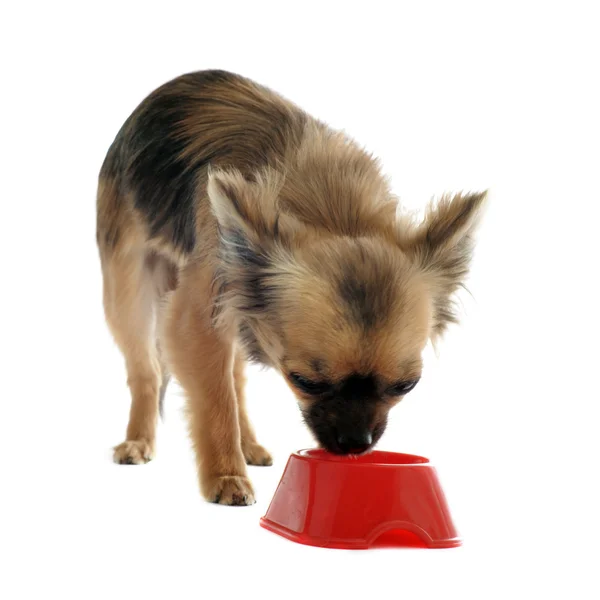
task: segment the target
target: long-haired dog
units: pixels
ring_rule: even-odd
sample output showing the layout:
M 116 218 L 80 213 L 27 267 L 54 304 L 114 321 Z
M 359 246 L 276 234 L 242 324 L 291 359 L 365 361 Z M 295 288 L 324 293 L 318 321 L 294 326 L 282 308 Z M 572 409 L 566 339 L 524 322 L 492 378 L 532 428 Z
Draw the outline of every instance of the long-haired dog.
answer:
M 157 418 L 171 373 L 182 384 L 187 400 L 190 432 L 197 458 L 200 487 L 206 499 L 224 504 L 252 504 L 255 498 L 245 465 L 271 465 L 270 454 L 257 442 L 245 408 L 244 366 L 247 359 L 278 369 L 295 393 L 305 420 L 320 445 L 334 454 L 364 453 L 375 445 L 385 430 L 389 410 L 420 381 L 423 348 L 455 319 L 451 298 L 467 274 L 473 247 L 472 235 L 486 193 L 450 195 L 431 206 L 420 225 L 398 215 L 398 205 L 377 162 L 343 133 L 334 131 L 277 94 L 241 76 L 221 71 L 204 71 L 181 76 L 157 89 L 138 106 L 119 131 L 100 170 L 97 208 L 97 236 L 104 282 L 104 304 L 107 322 L 125 358 L 132 401 L 126 440 L 114 449 L 115 462 L 140 465 L 154 457 Z

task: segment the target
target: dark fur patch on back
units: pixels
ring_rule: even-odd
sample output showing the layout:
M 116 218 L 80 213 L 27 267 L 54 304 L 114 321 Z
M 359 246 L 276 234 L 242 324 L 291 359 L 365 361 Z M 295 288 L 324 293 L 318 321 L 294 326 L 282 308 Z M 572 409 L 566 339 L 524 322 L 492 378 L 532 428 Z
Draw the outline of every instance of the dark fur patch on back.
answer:
M 269 90 L 235 74 L 216 70 L 186 74 L 158 88 L 143 101 L 124 124 L 111 147 L 101 170 L 101 177 L 117 180 L 123 193 L 131 193 L 137 209 L 146 220 L 151 238 L 160 237 L 185 253 L 192 252 L 196 243 L 196 204 L 204 198 L 201 185 L 205 184 L 208 165 L 225 168 L 234 166 L 247 173 L 282 158 L 289 143 L 298 144 L 307 118 L 304 113 Z
M 173 244 L 185 252 L 190 252 L 195 246 L 195 212 L 194 208 L 197 170 L 209 163 L 205 157 L 199 160 L 179 158 L 185 148 L 186 142 L 179 131 L 180 127 L 191 107 L 186 99 L 179 97 L 162 96 L 155 99 L 153 103 L 138 116 L 137 126 L 130 140 L 131 147 L 134 157 L 129 166 L 129 181 L 133 188 L 135 196 L 135 206 L 147 217 L 150 228 L 150 237 L 156 237 L 167 227 Z

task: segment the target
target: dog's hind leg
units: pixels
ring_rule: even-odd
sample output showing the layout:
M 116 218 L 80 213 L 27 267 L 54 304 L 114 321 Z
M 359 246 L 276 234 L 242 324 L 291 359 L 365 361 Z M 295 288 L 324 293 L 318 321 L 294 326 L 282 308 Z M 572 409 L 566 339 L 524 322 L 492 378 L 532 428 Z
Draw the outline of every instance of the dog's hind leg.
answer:
M 155 330 L 156 326 L 157 292 L 148 263 L 148 256 L 144 250 L 130 249 L 124 252 L 114 252 L 103 258 L 104 304 L 106 318 L 112 333 L 125 358 L 127 373 L 127 380 L 131 395 L 131 407 L 125 441 L 114 448 L 114 461 L 123 464 L 144 464 L 154 456 L 156 424 L 159 406 L 159 396 L 166 388 L 157 347 Z
M 254 430 L 249 419 L 247 412 L 245 394 L 245 358 L 237 351 L 233 367 L 234 383 L 237 401 L 238 415 L 240 430 L 242 451 L 247 464 L 261 466 L 269 466 L 273 464 L 272 458 L 268 451 L 257 442 Z

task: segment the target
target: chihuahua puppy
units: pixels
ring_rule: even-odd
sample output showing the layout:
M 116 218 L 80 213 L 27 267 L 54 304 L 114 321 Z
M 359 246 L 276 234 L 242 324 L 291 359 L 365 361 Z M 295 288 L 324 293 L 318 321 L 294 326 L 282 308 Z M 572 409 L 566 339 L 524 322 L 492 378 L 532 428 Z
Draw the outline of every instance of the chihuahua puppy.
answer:
M 253 504 L 255 495 L 245 465 L 271 465 L 272 457 L 257 441 L 245 407 L 244 366 L 248 359 L 279 370 L 296 396 L 306 423 L 320 446 L 333 453 L 357 454 L 369 451 L 384 433 L 389 410 L 418 384 L 422 367 L 421 354 L 428 340 L 437 338 L 455 318 L 451 298 L 467 276 L 473 245 L 472 236 L 486 193 L 448 195 L 430 207 L 423 221 L 416 224 L 398 214 L 398 205 L 376 160 L 342 133 L 334 131 L 272 91 L 236 74 L 213 70 L 183 75 L 155 90 L 130 115 L 112 144 L 100 171 L 97 204 L 97 238 L 103 275 L 106 322 L 125 358 L 132 403 L 125 441 L 114 449 L 115 462 L 142 465 L 154 456 L 157 419 L 171 373 L 182 384 L 187 400 L 190 433 L 197 459 L 200 489 L 207 500 L 229 505 Z

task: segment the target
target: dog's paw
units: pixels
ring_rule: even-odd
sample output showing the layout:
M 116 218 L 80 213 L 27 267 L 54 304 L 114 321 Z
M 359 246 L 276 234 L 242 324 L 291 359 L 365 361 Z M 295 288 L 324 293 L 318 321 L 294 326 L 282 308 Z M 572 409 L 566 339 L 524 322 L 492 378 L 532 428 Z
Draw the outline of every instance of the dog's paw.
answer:
M 227 505 L 240 506 L 251 505 L 255 503 L 254 493 L 251 482 L 247 477 L 241 476 L 223 476 L 217 478 L 207 487 L 205 495 L 208 501 L 220 504 Z
M 120 464 L 144 464 L 150 461 L 154 456 L 154 450 L 153 445 L 143 439 L 139 440 L 129 440 L 122 443 L 115 447 L 113 457 L 114 462 Z
M 245 460 L 248 465 L 261 466 L 270 466 L 274 463 L 272 457 L 266 449 L 257 443 L 251 443 L 253 444 L 243 445 L 243 453 Z

